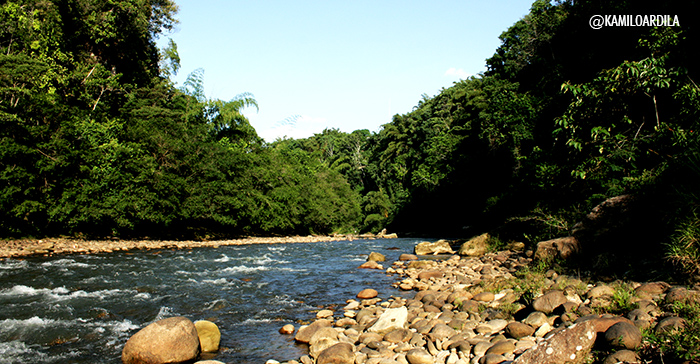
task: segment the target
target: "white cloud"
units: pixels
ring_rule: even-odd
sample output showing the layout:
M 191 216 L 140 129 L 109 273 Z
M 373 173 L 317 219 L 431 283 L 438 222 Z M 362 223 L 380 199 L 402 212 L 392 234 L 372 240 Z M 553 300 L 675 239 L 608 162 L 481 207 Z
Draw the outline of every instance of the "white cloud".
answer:
M 259 130 L 257 134 L 270 143 L 278 138 L 286 137 L 296 139 L 307 138 L 312 136 L 317 133 L 321 133 L 324 129 L 328 128 L 328 119 L 321 117 L 314 117 L 306 115 L 300 115 L 302 116 L 295 117 L 293 121 L 278 122 L 274 127 L 263 130 Z
M 473 75 L 469 73 L 464 70 L 465 69 L 459 68 L 459 69 L 452 67 L 447 70 L 444 74 L 444 76 L 456 76 L 461 79 L 465 79 Z

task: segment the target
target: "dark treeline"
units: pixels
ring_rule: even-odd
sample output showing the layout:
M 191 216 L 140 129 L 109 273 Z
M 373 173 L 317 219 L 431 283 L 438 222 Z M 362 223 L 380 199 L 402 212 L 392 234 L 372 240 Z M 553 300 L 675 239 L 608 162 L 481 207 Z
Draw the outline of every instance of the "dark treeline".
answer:
M 36 1 L 6 1 L 1 7 L 0 25 L 0 233 L 4 236 L 57 235 L 198 237 L 243 234 L 293 234 L 377 231 L 387 227 L 390 231 L 463 235 L 519 223 L 520 236 L 511 237 L 528 241 L 566 234 L 580 217 L 605 198 L 631 193 L 657 202 L 655 235 L 660 241 L 697 251 L 700 166 L 698 128 L 700 109 L 698 33 L 696 1 L 645 2 L 635 1 L 535 1 L 530 12 L 501 35 L 502 44 L 486 62 L 487 73 L 456 83 L 433 97 L 425 96 L 411 112 L 396 116 L 376 134 L 362 129 L 348 134 L 332 129 L 303 140 L 284 139 L 265 144 L 241 113 L 244 108 L 258 106 L 252 95 L 244 93 L 229 102 L 204 98 L 201 71 L 193 72 L 179 89 L 168 80 L 180 67 L 175 43 L 159 52 L 154 40 L 175 25 L 176 5 L 169 0 L 96 1 L 92 0 Z M 667 14 L 678 18 L 679 26 L 590 28 L 588 19 L 597 14 Z M 668 254 L 694 253 L 670 249 Z

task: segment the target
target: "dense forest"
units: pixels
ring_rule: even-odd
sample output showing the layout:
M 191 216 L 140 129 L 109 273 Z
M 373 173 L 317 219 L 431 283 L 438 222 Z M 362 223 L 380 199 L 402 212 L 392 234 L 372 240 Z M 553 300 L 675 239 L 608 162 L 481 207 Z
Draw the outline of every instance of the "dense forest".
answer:
M 698 30 L 696 1 L 641 2 L 637 1 L 534 1 L 530 13 L 501 34 L 501 45 L 486 62 L 487 72 L 422 98 L 410 112 L 395 116 L 376 133 L 360 130 L 348 133 L 330 129 L 306 139 L 264 142 L 240 111 L 259 107 L 253 95 L 244 92 L 229 102 L 204 97 L 202 70 L 194 71 L 179 88 L 169 78 L 180 70 L 176 43 L 159 50 L 155 42 L 176 25 L 177 5 L 171 0 L 96 1 L 92 0 L 9 0 L 0 6 L 0 235 L 4 237 L 69 235 L 87 236 L 199 238 L 251 234 L 321 234 L 389 231 L 460 236 L 490 230 L 527 242 L 567 234 L 575 222 L 601 200 L 623 194 L 633 194 L 654 202 L 654 237 L 673 256 L 699 259 L 700 141 L 697 130 L 700 113 Z M 590 28 L 589 19 L 596 14 L 677 14 L 679 25 Z M 516 224 L 520 235 L 509 236 L 504 226 Z

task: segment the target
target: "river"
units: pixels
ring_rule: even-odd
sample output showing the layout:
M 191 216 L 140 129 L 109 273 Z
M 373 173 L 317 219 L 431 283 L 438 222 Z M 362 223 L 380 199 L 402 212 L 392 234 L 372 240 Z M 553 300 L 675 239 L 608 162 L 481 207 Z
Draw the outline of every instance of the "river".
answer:
M 217 323 L 222 335 L 220 352 L 213 358 L 226 363 L 263 363 L 270 358 L 281 361 L 295 359 L 307 353 L 306 346 L 295 344 L 292 337 L 279 334 L 278 329 L 285 324 L 312 320 L 320 308 L 336 307 L 336 318 L 341 316 L 346 301 L 366 287 L 378 290 L 382 299 L 407 294 L 390 287 L 397 278 L 386 275 L 382 270 L 357 269 L 372 250 L 387 256 L 385 268 L 402 253 L 411 253 L 418 239 L 380 239 L 332 242 L 287 244 L 264 244 L 178 250 L 133 251 L 94 255 L 67 255 L 0 260 L 0 363 L 121 363 L 121 351 L 127 339 L 141 328 L 159 319 L 175 316 L 186 316 L 193 321 L 205 319 Z

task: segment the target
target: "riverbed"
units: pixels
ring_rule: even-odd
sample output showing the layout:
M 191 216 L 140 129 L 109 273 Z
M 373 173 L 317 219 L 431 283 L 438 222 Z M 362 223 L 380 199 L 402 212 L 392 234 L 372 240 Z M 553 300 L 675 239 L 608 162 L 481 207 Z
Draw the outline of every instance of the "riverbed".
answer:
M 396 278 L 387 275 L 381 270 L 357 269 L 372 251 L 384 254 L 389 262 L 396 260 L 401 253 L 411 252 L 418 239 L 378 239 L 374 240 L 332 241 L 303 244 L 256 244 L 169 250 L 165 249 L 120 251 L 107 254 L 64 254 L 52 256 L 0 259 L 0 363 L 120 363 L 121 349 L 128 338 L 141 328 L 159 319 L 183 315 L 194 321 L 204 319 L 214 321 L 222 331 L 221 350 L 214 358 L 223 362 L 262 363 L 269 359 L 283 360 L 296 359 L 307 353 L 306 346 L 295 344 L 292 337 L 279 334 L 278 329 L 285 324 L 294 323 L 296 327 L 313 319 L 316 311 L 325 308 L 339 308 L 335 315 L 340 317 L 344 303 L 365 288 L 375 288 L 383 299 L 406 294 L 391 287 Z

